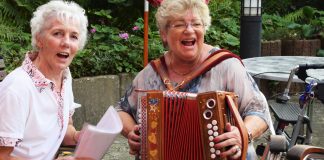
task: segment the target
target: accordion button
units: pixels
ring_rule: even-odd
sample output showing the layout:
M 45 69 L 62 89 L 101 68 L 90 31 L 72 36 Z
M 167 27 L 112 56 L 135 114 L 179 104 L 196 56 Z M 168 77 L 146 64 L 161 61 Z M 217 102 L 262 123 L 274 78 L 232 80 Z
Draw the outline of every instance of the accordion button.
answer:
M 138 118 L 142 118 L 142 114 L 138 114 Z
M 212 124 L 215 125 L 217 125 L 217 120 L 212 120 Z
M 208 135 L 213 135 L 213 131 L 212 130 L 208 130 Z
M 208 123 L 210 124 L 207 124 L 207 128 L 210 129 L 212 128 L 212 124 Z
M 138 119 L 138 123 L 142 123 L 142 119 Z
M 219 133 L 218 132 L 214 132 L 213 134 L 215 137 L 219 135 Z
M 207 107 L 210 108 L 214 108 L 216 104 L 216 101 L 213 99 L 208 99 L 206 103 Z
M 210 110 L 208 109 L 203 112 L 203 117 L 207 120 L 211 119 L 213 115 L 213 112 Z
M 214 126 L 213 129 L 215 131 L 219 130 L 218 129 L 218 126 Z
M 216 151 L 216 149 L 214 148 L 210 148 L 210 152 L 213 153 L 217 152 Z
M 214 159 L 216 158 L 216 155 L 215 154 L 211 154 L 211 158 Z
M 209 136 L 209 141 L 213 141 L 214 137 L 213 136 Z
M 214 145 L 214 142 L 210 142 L 209 145 L 210 147 L 214 147 L 215 143 Z
M 220 150 L 216 150 L 216 155 L 220 155 L 221 151 L 220 153 Z

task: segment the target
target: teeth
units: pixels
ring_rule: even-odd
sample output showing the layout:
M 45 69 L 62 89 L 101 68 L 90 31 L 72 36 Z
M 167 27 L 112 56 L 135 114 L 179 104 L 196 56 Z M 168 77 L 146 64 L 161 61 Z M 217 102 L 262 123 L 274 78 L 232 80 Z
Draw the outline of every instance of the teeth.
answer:
M 181 42 L 183 45 L 190 46 L 195 44 L 195 40 L 194 39 L 192 40 L 184 40 Z
M 69 54 L 65 52 L 60 52 L 59 54 L 63 55 L 68 56 Z
M 63 58 L 68 58 L 69 57 L 69 53 L 65 52 L 59 52 L 57 55 L 58 57 Z

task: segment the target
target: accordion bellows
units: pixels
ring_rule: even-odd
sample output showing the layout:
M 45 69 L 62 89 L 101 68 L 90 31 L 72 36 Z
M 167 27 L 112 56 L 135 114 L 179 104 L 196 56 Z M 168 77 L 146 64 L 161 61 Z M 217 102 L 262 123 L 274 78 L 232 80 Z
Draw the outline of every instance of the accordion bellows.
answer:
M 225 132 L 225 124 L 228 122 L 238 127 L 241 133 L 243 146 L 241 160 L 245 159 L 247 150 L 248 138 L 246 129 L 240 116 L 237 110 L 237 97 L 234 93 L 221 91 L 213 92 L 197 93 L 199 94 L 173 91 L 141 91 L 139 98 L 138 120 L 140 125 L 141 145 L 140 159 L 145 160 L 205 160 L 222 159 L 218 156 L 218 152 L 222 152 L 224 149 L 219 150 L 214 147 L 213 139 L 219 135 Z

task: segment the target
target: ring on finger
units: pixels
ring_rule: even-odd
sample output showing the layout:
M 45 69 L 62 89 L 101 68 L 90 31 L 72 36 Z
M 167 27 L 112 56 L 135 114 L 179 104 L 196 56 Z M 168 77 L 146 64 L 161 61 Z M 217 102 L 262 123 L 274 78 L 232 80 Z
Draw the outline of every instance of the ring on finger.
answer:
M 238 152 L 242 150 L 241 149 L 240 147 L 236 145 L 235 148 L 236 153 L 235 151 L 236 154 Z

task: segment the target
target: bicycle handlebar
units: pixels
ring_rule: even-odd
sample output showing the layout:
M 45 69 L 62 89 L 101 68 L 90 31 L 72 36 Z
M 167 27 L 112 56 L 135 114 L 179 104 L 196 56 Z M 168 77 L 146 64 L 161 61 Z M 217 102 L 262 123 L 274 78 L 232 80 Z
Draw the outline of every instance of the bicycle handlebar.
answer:
M 298 67 L 298 69 L 296 73 L 295 73 L 298 77 L 300 79 L 304 81 L 305 81 L 308 76 L 306 72 L 306 70 L 311 69 L 324 69 L 324 64 L 300 64 Z
M 308 76 L 306 70 L 311 69 L 324 69 L 324 64 L 300 64 L 292 69 L 288 80 L 287 82 L 287 86 L 284 91 L 284 93 L 276 98 L 276 101 L 282 103 L 286 103 L 290 98 L 288 94 L 289 93 L 290 85 L 293 79 L 293 76 L 296 75 L 298 76 L 298 78 L 304 81 L 305 81 Z
M 324 69 L 324 64 L 300 64 L 299 66 L 299 70 L 303 70 L 306 69 L 304 70 L 311 69 Z

